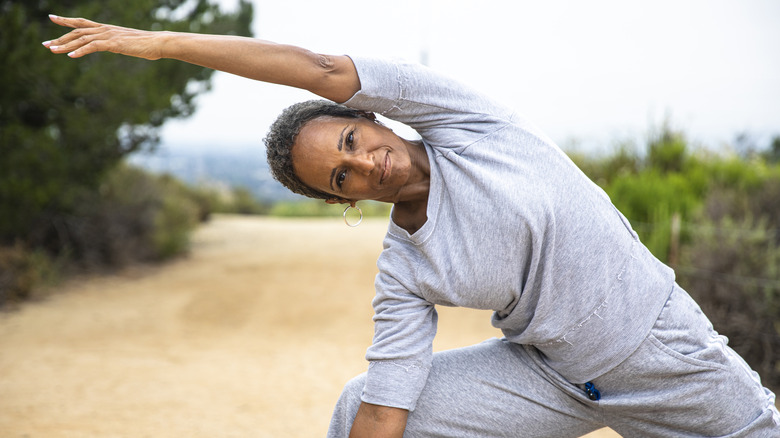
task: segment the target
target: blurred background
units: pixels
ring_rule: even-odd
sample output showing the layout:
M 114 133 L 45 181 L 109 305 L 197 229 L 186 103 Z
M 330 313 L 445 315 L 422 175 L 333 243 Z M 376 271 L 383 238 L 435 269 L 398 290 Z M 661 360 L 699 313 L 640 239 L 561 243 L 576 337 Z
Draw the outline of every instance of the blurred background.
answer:
M 262 141 L 268 126 L 285 106 L 313 97 L 306 92 L 259 83 L 169 60 L 151 62 L 101 53 L 77 60 L 52 55 L 40 44 L 64 33 L 46 17 L 51 13 L 147 29 L 242 35 L 297 45 L 322 53 L 406 58 L 427 64 L 495 97 L 538 123 L 609 196 L 631 221 L 648 248 L 677 271 L 679 281 L 700 303 L 717 328 L 774 389 L 780 386 L 780 168 L 780 5 L 774 0 L 719 1 L 485 1 L 403 0 L 393 2 L 225 0 L 0 0 L 0 52 L 2 56 L 0 106 L 0 308 L 13 309 L 76 274 L 113 271 L 139 262 L 152 264 L 188 253 L 192 232 L 215 213 L 286 217 L 339 215 L 342 210 L 289 194 L 269 177 Z M 387 218 L 388 207 L 369 203 L 362 208 L 368 214 Z M 409 129 L 394 126 L 402 135 L 415 136 Z

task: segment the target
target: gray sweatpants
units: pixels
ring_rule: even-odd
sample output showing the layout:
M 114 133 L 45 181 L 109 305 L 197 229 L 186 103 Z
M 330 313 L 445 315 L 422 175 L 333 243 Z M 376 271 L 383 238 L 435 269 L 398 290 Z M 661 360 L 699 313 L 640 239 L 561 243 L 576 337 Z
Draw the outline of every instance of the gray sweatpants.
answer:
M 536 348 L 494 339 L 472 346 L 435 354 L 429 378 L 414 411 L 409 414 L 405 437 L 578 437 L 607 425 L 624 437 L 780 437 L 780 416 L 775 406 L 775 394 L 762 386 L 758 376 L 712 327 L 697 305 L 684 290 L 676 286 L 650 334 L 633 354 L 615 368 L 592 381 L 602 398 L 595 402 L 587 396 L 583 386 L 570 383 L 548 366 Z M 360 402 L 364 378 L 362 374 L 347 384 L 336 406 L 328 433 L 328 437 L 347 437 Z

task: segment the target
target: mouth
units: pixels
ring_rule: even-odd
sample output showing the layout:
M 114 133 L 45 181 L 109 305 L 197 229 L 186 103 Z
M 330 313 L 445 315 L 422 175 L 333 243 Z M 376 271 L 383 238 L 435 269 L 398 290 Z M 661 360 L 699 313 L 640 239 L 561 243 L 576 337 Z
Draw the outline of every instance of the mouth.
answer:
M 390 176 L 391 168 L 391 163 L 389 155 L 389 151 L 387 153 L 384 160 L 382 172 L 379 182 L 381 184 Z

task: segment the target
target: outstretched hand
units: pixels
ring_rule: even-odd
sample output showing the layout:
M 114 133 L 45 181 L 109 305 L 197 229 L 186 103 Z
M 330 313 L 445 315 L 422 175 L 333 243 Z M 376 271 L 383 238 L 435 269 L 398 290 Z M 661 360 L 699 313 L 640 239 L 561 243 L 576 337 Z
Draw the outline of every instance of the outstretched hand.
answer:
M 61 37 L 42 44 L 55 54 L 66 54 L 72 58 L 79 58 L 92 53 L 104 51 L 151 60 L 163 58 L 172 59 L 260 81 L 304 89 L 336 102 L 344 102 L 360 90 L 360 82 L 354 65 L 349 57 L 320 55 L 299 47 L 251 38 L 227 35 L 210 35 L 194 33 L 159 31 L 146 31 L 99 23 L 81 18 L 70 18 L 50 15 L 53 23 L 74 29 Z
M 42 44 L 54 53 L 59 54 L 67 53 L 70 58 L 78 58 L 96 52 L 105 51 L 152 60 L 160 59 L 162 55 L 162 50 L 165 40 L 161 37 L 166 33 L 146 31 L 104 24 L 81 18 L 69 18 L 50 15 L 50 19 L 55 23 L 62 26 L 73 28 L 70 32 L 57 39 L 45 42 Z

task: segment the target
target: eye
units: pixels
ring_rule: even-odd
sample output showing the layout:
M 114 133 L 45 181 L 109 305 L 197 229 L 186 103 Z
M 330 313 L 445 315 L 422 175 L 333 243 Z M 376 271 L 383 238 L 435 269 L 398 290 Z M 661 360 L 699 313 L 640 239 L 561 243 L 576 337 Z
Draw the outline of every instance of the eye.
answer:
M 348 149 L 353 149 L 354 143 L 354 130 L 352 131 L 350 131 L 346 137 L 346 145 L 350 148 Z
M 340 171 L 336 177 L 336 185 L 341 189 L 346 177 L 346 171 Z

